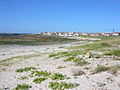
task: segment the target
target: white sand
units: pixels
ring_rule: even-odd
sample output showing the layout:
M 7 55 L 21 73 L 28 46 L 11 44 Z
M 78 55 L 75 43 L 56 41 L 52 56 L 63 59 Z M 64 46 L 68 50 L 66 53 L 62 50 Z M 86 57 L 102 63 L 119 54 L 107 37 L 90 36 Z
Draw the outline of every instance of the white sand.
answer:
M 18 56 L 29 55 L 34 54 L 41 53 L 40 56 L 33 57 L 25 59 L 21 58 L 17 58 L 11 61 L 11 62 L 15 63 L 9 66 L 4 66 L 0 65 L 0 90 L 10 90 L 16 87 L 17 84 L 21 84 L 25 83 L 30 85 L 33 87 L 29 89 L 32 90 L 50 90 L 52 89 L 48 88 L 48 83 L 53 80 L 49 79 L 48 79 L 44 81 L 40 84 L 36 84 L 32 82 L 35 77 L 29 77 L 29 78 L 24 80 L 20 80 L 18 79 L 19 77 L 24 75 L 27 76 L 30 74 L 30 70 L 29 72 L 18 73 L 14 71 L 17 69 L 31 66 L 39 68 L 36 70 L 45 70 L 52 73 L 56 73 L 58 72 L 70 77 L 70 79 L 60 80 L 62 81 L 81 84 L 79 86 L 72 89 L 70 90 L 120 90 L 120 72 L 117 73 L 117 76 L 110 74 L 108 71 L 95 74 L 91 75 L 91 70 L 95 70 L 94 69 L 97 65 L 98 64 L 108 65 L 113 65 L 120 64 L 120 61 L 115 61 L 111 60 L 111 58 L 94 59 L 92 58 L 85 60 L 88 61 L 90 64 L 83 66 L 75 66 L 73 62 L 64 62 L 63 59 L 65 58 L 56 59 L 52 58 L 48 58 L 48 55 L 52 53 L 63 51 L 67 51 L 68 50 L 64 48 L 60 48 L 61 46 L 66 47 L 72 46 L 85 44 L 87 42 L 83 41 L 81 41 L 79 42 L 67 44 L 57 45 L 53 45 L 35 46 L 22 46 L 10 45 L 12 46 L 6 45 L 1 45 L 0 48 L 0 60 L 1 60 L 12 57 Z M 85 75 L 78 76 L 76 79 L 73 75 L 72 77 L 72 71 L 77 69 L 80 69 L 84 71 L 85 73 Z M 58 69 L 56 68 L 59 66 L 64 66 L 67 68 Z M 106 85 L 100 87 L 98 84 L 99 83 L 103 83 Z M 84 67 L 90 67 L 90 70 L 84 70 Z M 109 79 L 106 78 L 111 78 Z

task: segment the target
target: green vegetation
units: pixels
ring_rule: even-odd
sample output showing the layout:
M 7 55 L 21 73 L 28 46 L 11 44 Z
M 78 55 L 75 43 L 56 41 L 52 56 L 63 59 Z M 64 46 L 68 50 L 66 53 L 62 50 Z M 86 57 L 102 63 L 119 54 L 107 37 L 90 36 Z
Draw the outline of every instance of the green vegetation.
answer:
M 74 50 L 72 51 L 67 51 L 55 53 L 49 55 L 49 57 L 57 57 L 55 56 L 63 57 L 67 56 L 71 57 L 69 56 L 73 57 L 84 53 L 83 51 L 78 50 Z
M 82 59 L 84 58 L 79 58 L 81 57 L 75 59 L 72 61 L 76 62 L 84 60 Z
M 63 80 L 67 77 L 59 73 L 54 73 L 50 78 L 53 80 Z
M 24 67 L 26 68 L 17 69 L 16 72 L 19 72 L 30 71 L 34 69 L 38 69 L 34 67 Z
M 94 58 L 98 58 L 96 59 L 101 58 L 102 55 L 98 54 L 96 54 L 95 53 Z
M 32 81 L 37 84 L 39 83 L 39 84 L 43 81 L 47 79 L 46 77 L 39 77 L 41 78 L 37 78 Z
M 64 56 L 75 56 L 80 55 L 86 53 L 82 50 L 73 50 L 71 51 L 67 54 Z
M 100 65 L 95 68 L 95 72 L 93 73 L 98 73 L 103 71 L 107 71 L 108 70 L 111 74 L 115 75 L 116 74 L 119 69 L 120 71 L 120 65 L 116 65 L 108 67 L 107 67 Z
M 60 90 L 71 89 L 78 86 L 79 84 L 68 83 L 64 82 L 50 82 L 48 86 L 50 87 L 48 88 L 51 88 L 53 90 Z
M 29 78 L 26 76 L 20 76 L 18 79 L 22 80 L 27 79 Z
M 82 59 L 84 58 L 76 58 L 76 56 L 86 53 L 83 51 L 78 50 L 74 50 L 72 51 L 64 52 L 60 52 L 53 54 L 49 55 L 49 57 L 57 57 L 55 56 L 59 57 L 57 56 L 62 57 L 66 57 L 68 58 L 64 59 L 65 62 L 69 61 L 73 61 L 76 65 L 84 65 L 89 63 L 84 60 Z
M 112 40 L 116 41 L 114 40 L 119 39 L 119 37 L 115 37 L 111 36 L 107 37 L 108 36 L 79 36 L 81 37 L 94 38 L 98 38 L 102 40 L 100 41 L 112 41 L 110 40 L 114 41 Z M 99 41 L 98 39 L 97 41 Z
M 65 51 L 64 52 L 60 52 L 49 55 L 49 57 L 53 57 L 63 55 L 70 53 Z
M 80 61 L 76 61 L 75 64 L 76 65 L 81 65 L 82 66 L 87 64 L 89 63 L 84 60 L 78 60 Z
M 113 53 L 111 52 L 105 52 L 104 55 L 110 56 L 108 55 L 113 55 Z
M 66 61 L 64 62 L 71 61 L 72 61 L 76 58 L 73 56 L 69 57 L 63 61 Z
M 31 76 L 50 76 L 51 74 L 51 73 L 44 71 L 32 71 L 31 74 Z
M 114 50 L 110 52 L 106 52 L 105 55 L 112 55 L 120 57 L 120 50 Z
M 27 84 L 19 84 L 16 86 L 17 87 L 12 90 L 29 90 L 27 89 L 31 88 L 33 87 Z
M 99 50 L 104 48 L 111 47 L 111 45 L 107 43 L 102 43 L 98 42 L 100 43 L 96 42 L 98 43 L 93 43 L 80 46 L 70 47 L 67 49 L 84 49 L 88 51 L 91 50 Z
M 81 65 L 81 66 L 89 63 L 87 62 L 82 58 L 77 58 L 72 61 L 77 65 Z
M 61 47 L 57 47 L 60 48 L 66 48 L 63 46 L 59 46 Z
M 98 72 L 106 71 L 110 69 L 109 67 L 101 66 L 103 65 L 98 65 L 95 69 L 95 73 L 100 73 Z

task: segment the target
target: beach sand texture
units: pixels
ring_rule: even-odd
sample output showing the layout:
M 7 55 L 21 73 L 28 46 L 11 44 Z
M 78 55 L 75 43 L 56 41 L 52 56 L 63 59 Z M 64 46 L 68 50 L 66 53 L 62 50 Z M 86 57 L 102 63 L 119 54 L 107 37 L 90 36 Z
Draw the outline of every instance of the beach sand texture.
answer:
M 120 61 L 115 60 L 115 61 L 110 57 L 106 57 L 95 59 L 97 58 L 86 58 L 86 61 L 90 63 L 89 64 L 82 66 L 77 66 L 72 62 L 64 62 L 65 57 L 59 58 L 60 59 L 51 58 L 47 57 L 52 53 L 55 53 L 64 51 L 68 51 L 68 49 L 61 47 L 67 47 L 81 45 L 88 43 L 87 41 L 81 41 L 77 42 L 66 44 L 47 45 L 37 46 L 29 46 L 9 45 L 1 45 L 0 48 L 0 90 L 10 90 L 16 87 L 17 84 L 28 84 L 32 86 L 33 87 L 28 90 L 50 90 L 52 89 L 48 87 L 49 82 L 54 81 L 61 81 L 65 82 L 76 83 L 80 85 L 78 86 L 68 90 L 120 90 L 120 73 L 118 70 L 117 75 L 114 75 L 110 73 L 107 71 L 94 74 L 91 74 L 94 72 L 92 72 L 98 64 L 106 65 L 108 66 L 113 65 L 120 64 Z M 34 77 L 31 77 L 29 76 L 31 72 L 31 71 L 19 73 L 14 71 L 20 68 L 24 68 L 26 67 L 34 67 L 38 68 L 36 70 L 42 71 L 46 71 L 52 73 L 60 73 L 69 77 L 69 79 L 61 80 L 52 80 L 49 78 L 39 84 L 36 84 L 32 81 L 38 76 Z M 74 76 L 72 72 L 78 70 L 85 71 L 83 72 L 86 74 L 82 74 L 78 76 Z M 28 78 L 23 80 L 17 79 L 21 77 L 19 76 L 27 76 Z M 3 60 L 6 60 L 6 62 L 3 62 Z M 57 67 L 62 67 L 60 68 Z M 84 68 L 89 68 L 87 69 Z

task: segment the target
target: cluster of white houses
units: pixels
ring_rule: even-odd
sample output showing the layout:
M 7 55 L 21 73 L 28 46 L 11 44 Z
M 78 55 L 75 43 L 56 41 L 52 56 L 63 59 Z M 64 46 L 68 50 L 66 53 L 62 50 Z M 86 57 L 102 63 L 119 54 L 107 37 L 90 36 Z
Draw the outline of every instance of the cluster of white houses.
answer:
M 51 35 L 64 36 L 81 36 L 79 35 L 86 36 L 120 36 L 120 32 L 108 33 L 89 33 L 83 32 L 85 33 L 73 32 L 42 32 L 44 33 L 39 33 L 37 34 L 44 35 Z

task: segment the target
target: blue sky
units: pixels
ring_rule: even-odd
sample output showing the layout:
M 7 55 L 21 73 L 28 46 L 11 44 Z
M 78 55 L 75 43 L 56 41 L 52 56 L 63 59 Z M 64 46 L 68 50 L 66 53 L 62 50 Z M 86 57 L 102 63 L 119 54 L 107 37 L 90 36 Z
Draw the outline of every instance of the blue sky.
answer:
M 0 31 L 1 33 L 5 32 L 18 33 L 29 33 L 48 32 L 111 32 L 113 31 L 108 29 L 116 28 L 115 29 L 115 31 L 120 31 L 120 0 L 0 0 Z

